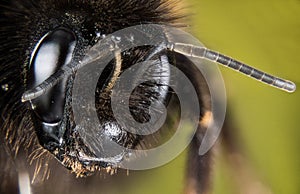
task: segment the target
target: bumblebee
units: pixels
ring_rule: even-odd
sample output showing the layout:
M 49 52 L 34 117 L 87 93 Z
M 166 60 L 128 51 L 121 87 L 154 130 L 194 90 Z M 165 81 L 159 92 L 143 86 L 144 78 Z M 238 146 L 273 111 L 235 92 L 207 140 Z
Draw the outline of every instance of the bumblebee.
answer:
M 43 95 L 24 102 L 24 95 L 27 91 L 44 83 L 46 79 L 52 78 L 55 73 L 71 64 L 78 64 L 82 61 L 88 50 L 110 34 L 119 30 L 132 26 L 144 24 L 160 24 L 179 28 L 185 26 L 180 22 L 184 17 L 177 8 L 177 1 L 157 0 L 144 1 L 136 0 L 122 1 L 116 0 L 108 2 L 100 0 L 90 1 L 77 0 L 67 1 L 44 0 L 32 1 L 13 1 L 2 1 L 0 5 L 1 30 L 0 34 L 1 46 L 0 66 L 1 104 L 1 141 L 3 158 L 8 154 L 13 157 L 2 162 L 4 171 L 11 174 L 2 173 L 2 193 L 16 192 L 17 177 L 21 177 L 22 173 L 27 169 L 26 161 L 37 163 L 32 179 L 46 179 L 50 176 L 48 166 L 53 165 L 48 162 L 47 158 L 56 158 L 59 163 L 78 177 L 93 176 L 92 180 L 97 179 L 92 175 L 98 172 L 116 173 L 118 169 L 118 164 L 124 157 L 101 158 L 83 141 L 83 137 L 77 132 L 72 105 L 72 89 L 76 75 L 75 73 L 64 77 L 57 83 L 45 82 L 52 87 L 43 91 Z M 103 71 L 98 81 L 95 93 L 95 109 L 99 119 L 102 135 L 127 149 L 149 149 L 163 143 L 163 139 L 173 133 L 170 124 L 174 115 L 169 115 L 167 122 L 157 133 L 146 136 L 139 135 L 125 131 L 114 118 L 111 106 L 112 89 L 120 75 L 134 64 L 153 58 L 153 65 L 165 63 L 169 66 L 176 66 L 190 79 L 196 90 L 201 107 L 198 128 L 189 149 L 186 188 L 186 193 L 207 193 L 209 189 L 210 178 L 211 150 L 204 155 L 198 155 L 198 150 L 205 135 L 208 122 L 211 117 L 211 105 L 209 88 L 202 74 L 195 69 L 192 62 L 186 57 L 194 54 L 197 48 L 189 45 L 173 45 L 157 52 L 157 48 L 152 46 L 144 46 L 130 49 L 117 55 Z M 129 102 L 129 108 L 133 118 L 141 124 L 150 121 L 149 107 L 156 99 L 169 108 L 169 112 L 178 111 L 178 99 L 170 87 L 152 82 L 145 82 L 138 86 L 131 95 Z M 288 90 L 294 90 L 294 85 L 286 81 L 263 73 L 216 52 L 205 49 L 205 54 L 199 56 L 223 64 L 274 86 Z M 154 78 L 158 80 L 170 77 L 167 67 L 157 65 L 158 70 L 166 73 Z M 17 171 L 12 169 L 11 161 L 16 161 Z M 85 187 L 81 185 L 74 185 L 72 190 L 76 191 L 76 187 Z M 187 47 L 192 52 L 185 52 Z M 103 148 L 100 153 L 106 152 Z

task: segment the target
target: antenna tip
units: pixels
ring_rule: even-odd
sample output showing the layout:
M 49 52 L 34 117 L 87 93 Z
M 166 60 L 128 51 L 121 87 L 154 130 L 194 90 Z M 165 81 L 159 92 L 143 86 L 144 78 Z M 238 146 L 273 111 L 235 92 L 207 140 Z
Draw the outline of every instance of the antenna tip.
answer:
M 296 91 L 296 84 L 290 81 L 288 81 L 283 89 L 290 93 L 292 93 Z
M 38 92 L 37 92 L 34 90 L 27 90 L 29 91 L 25 91 L 24 94 L 23 94 L 21 99 L 22 103 L 32 100 L 33 100 L 42 95 L 44 93 Z
M 23 103 L 29 101 L 30 99 L 28 95 L 28 92 L 26 92 L 22 95 L 21 102 Z

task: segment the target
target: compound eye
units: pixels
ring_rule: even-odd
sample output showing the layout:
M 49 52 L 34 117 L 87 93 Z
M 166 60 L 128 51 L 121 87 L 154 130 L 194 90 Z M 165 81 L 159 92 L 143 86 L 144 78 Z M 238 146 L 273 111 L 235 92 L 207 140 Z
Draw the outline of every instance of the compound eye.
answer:
M 59 28 L 45 35 L 39 42 L 35 48 L 30 60 L 30 68 L 29 87 L 32 88 L 40 84 L 48 78 L 59 69 L 71 62 L 73 54 L 76 44 L 76 37 L 74 33 L 68 29 L 64 28 Z M 55 87 L 50 89 L 47 93 L 31 101 L 31 104 L 37 116 L 42 122 L 49 123 L 57 123 L 62 119 L 65 100 L 65 96 L 67 79 L 60 81 Z

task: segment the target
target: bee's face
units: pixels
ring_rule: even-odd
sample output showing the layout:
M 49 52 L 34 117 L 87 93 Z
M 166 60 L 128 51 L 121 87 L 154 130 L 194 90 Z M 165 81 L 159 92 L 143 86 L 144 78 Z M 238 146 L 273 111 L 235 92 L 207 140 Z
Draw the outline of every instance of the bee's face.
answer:
M 197 40 L 192 38 L 189 43 L 182 39 L 177 42 L 164 26 L 182 26 L 177 22 L 183 17 L 175 11 L 177 0 L 144 0 L 113 1 L 96 0 L 92 1 L 78 0 L 40 0 L 36 1 L 4 0 L 0 4 L 0 103 L 1 118 L 0 123 L 1 135 L 6 143 L 4 147 L 16 152 L 23 149 L 29 152 L 25 157 L 32 161 L 42 158 L 41 162 L 48 166 L 42 157 L 44 153 L 49 153 L 65 167 L 81 177 L 85 177 L 103 169 L 110 174 L 114 173 L 124 159 L 135 159 L 129 150 L 145 150 L 158 147 L 172 138 L 169 136 L 176 134 L 173 129 L 180 125 L 179 116 L 184 115 L 188 118 L 193 109 L 199 105 L 200 111 L 193 119 L 195 134 L 187 132 L 192 143 L 189 148 L 186 189 L 188 193 L 206 193 L 209 189 L 211 154 L 210 150 L 202 155 L 201 144 L 211 137 L 215 140 L 218 135 L 211 132 L 210 127 L 221 129 L 224 120 L 218 122 L 218 116 L 225 117 L 225 111 L 213 112 L 224 104 L 218 98 L 216 104 L 213 103 L 214 92 L 202 71 L 197 67 L 196 58 L 205 66 L 205 62 L 212 61 L 236 70 L 253 78 L 289 92 L 296 91 L 294 83 L 267 74 L 231 58 L 196 44 Z M 95 87 L 90 90 L 86 87 L 81 87 L 79 94 L 86 92 L 90 95 L 78 95 L 77 82 L 79 68 L 72 68 L 82 65 L 86 58 L 93 56 L 101 63 L 103 53 L 96 49 L 111 34 L 128 27 L 141 24 L 163 24 L 162 30 L 166 38 L 164 44 L 131 47 L 124 51 L 119 51 L 118 36 L 108 50 L 112 50 L 114 55 L 95 82 Z M 162 111 L 151 106 L 157 102 L 167 107 L 166 122 L 156 131 L 150 135 L 139 134 L 125 130 L 115 117 L 112 105 L 114 94 L 120 97 L 118 103 L 128 105 L 126 114 L 120 115 L 126 120 L 134 119 L 134 124 L 143 124 L 151 121 L 151 111 L 157 113 Z M 151 80 L 142 82 L 129 92 L 122 90 L 115 94 L 114 90 L 127 70 L 131 71 L 133 66 L 147 61 L 154 69 Z M 187 115 L 179 106 L 182 102 L 179 95 L 170 83 L 175 78 L 179 83 L 184 76 L 188 77 L 195 90 L 195 95 L 191 95 L 191 90 L 183 84 L 181 89 L 187 91 L 186 99 L 190 104 Z M 75 121 L 79 114 L 74 105 L 90 112 L 95 112 L 97 117 L 96 130 L 91 130 L 88 126 L 82 127 Z M 101 140 L 116 143 L 123 148 L 106 156 L 109 145 Z M 223 83 L 210 74 L 211 79 L 221 92 L 217 92 L 222 99 Z M 138 69 L 132 77 L 133 82 L 138 82 L 145 72 Z M 79 99 L 92 96 L 93 106 L 88 106 Z M 183 73 L 181 77 L 171 73 L 171 67 L 176 67 Z M 94 72 L 90 72 L 83 80 L 82 84 L 86 84 Z M 137 37 L 129 35 L 125 38 L 134 43 Z M 42 165 L 38 164 L 33 180 Z M 229 131 L 229 138 L 225 136 L 225 141 L 231 141 Z M 213 135 L 206 139 L 206 132 Z M 72 73 L 66 73 L 66 69 L 72 69 Z M 41 83 L 49 88 L 39 87 Z M 144 39 L 154 40 L 145 35 Z M 197 101 L 190 100 L 196 95 Z M 166 155 L 170 152 L 161 152 Z M 131 97 L 126 101 L 127 96 Z
M 67 65 L 79 63 L 89 49 L 105 36 L 115 31 L 131 26 L 144 23 L 175 23 L 177 17 L 169 15 L 172 9 L 166 2 L 154 0 L 150 1 L 133 1 L 125 2 L 113 1 L 109 2 L 103 1 L 20 1 L 16 0 L 1 3 L 1 24 L 2 28 L 1 33 L 1 76 L 0 85 L 8 87 L 2 91 L 1 100 L 1 108 L 7 135 L 19 147 L 22 142 L 30 144 L 29 140 L 36 136 L 39 144 L 50 152 L 65 166 L 80 176 L 89 174 L 100 168 L 114 168 L 122 158 L 98 158 L 83 141 L 76 128 L 72 106 L 72 89 L 74 76 L 68 76 L 40 97 L 26 103 L 21 103 L 21 97 L 23 92 L 40 84 L 53 74 Z M 122 71 L 133 64 L 141 60 L 150 53 L 150 47 L 132 49 L 120 54 L 122 58 L 122 66 L 119 70 L 116 66 L 117 61 L 112 61 L 104 71 L 99 80 L 95 91 L 97 112 L 100 122 L 100 127 L 104 131 L 108 131 L 108 138 L 115 140 L 126 149 L 139 146 L 140 136 L 125 132 L 117 123 L 112 116 L 112 111 L 110 107 L 110 88 L 114 83 L 117 71 Z M 155 95 L 160 90 L 160 86 L 155 87 L 148 84 L 148 87 L 142 86 L 134 92 L 130 105 L 132 113 L 136 120 L 143 122 L 147 121 L 148 114 L 146 110 L 149 96 L 144 95 L 148 93 Z M 14 133 L 15 127 L 31 129 L 31 135 L 27 133 L 16 137 Z M 163 101 L 167 102 L 171 95 L 164 94 Z M 115 134 L 109 131 L 120 131 Z

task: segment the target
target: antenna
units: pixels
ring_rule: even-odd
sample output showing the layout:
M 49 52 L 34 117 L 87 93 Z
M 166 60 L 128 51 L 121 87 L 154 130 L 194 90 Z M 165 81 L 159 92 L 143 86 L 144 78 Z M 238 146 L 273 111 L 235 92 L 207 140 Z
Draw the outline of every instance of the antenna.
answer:
M 282 90 L 287 92 L 292 93 L 296 90 L 296 86 L 293 82 L 276 77 L 271 75 L 249 66 L 232 58 L 219 53 L 215 51 L 210 50 L 204 47 L 192 45 L 192 44 L 179 43 L 175 43 L 169 42 L 167 48 L 173 51 L 187 56 L 206 59 L 210 61 L 216 62 L 224 66 L 235 70 L 256 80 L 266 84 Z
M 168 42 L 166 48 L 170 50 L 187 56 L 209 60 L 230 68 L 235 70 L 254 79 L 274 87 L 290 93 L 294 92 L 296 90 L 296 86 L 293 82 L 276 77 L 249 66 L 232 58 L 219 53 L 200 46 L 196 46 L 191 44 L 180 43 L 176 43 Z M 74 65 L 70 63 L 64 68 L 60 69 L 47 79 L 39 85 L 30 90 L 25 92 L 22 97 L 22 102 L 29 101 L 35 99 L 44 94 L 61 80 L 65 77 L 73 74 L 87 63 L 81 63 Z M 163 49 L 161 45 L 156 49 L 159 51 Z
M 73 74 L 77 69 L 81 67 L 80 65 L 73 67 L 71 63 L 69 63 L 66 67 L 62 68 L 57 71 L 52 75 L 40 84 L 35 87 L 34 88 L 24 92 L 21 101 L 24 102 L 28 101 L 33 100 L 44 94 L 57 84 L 60 81 L 64 78 Z

